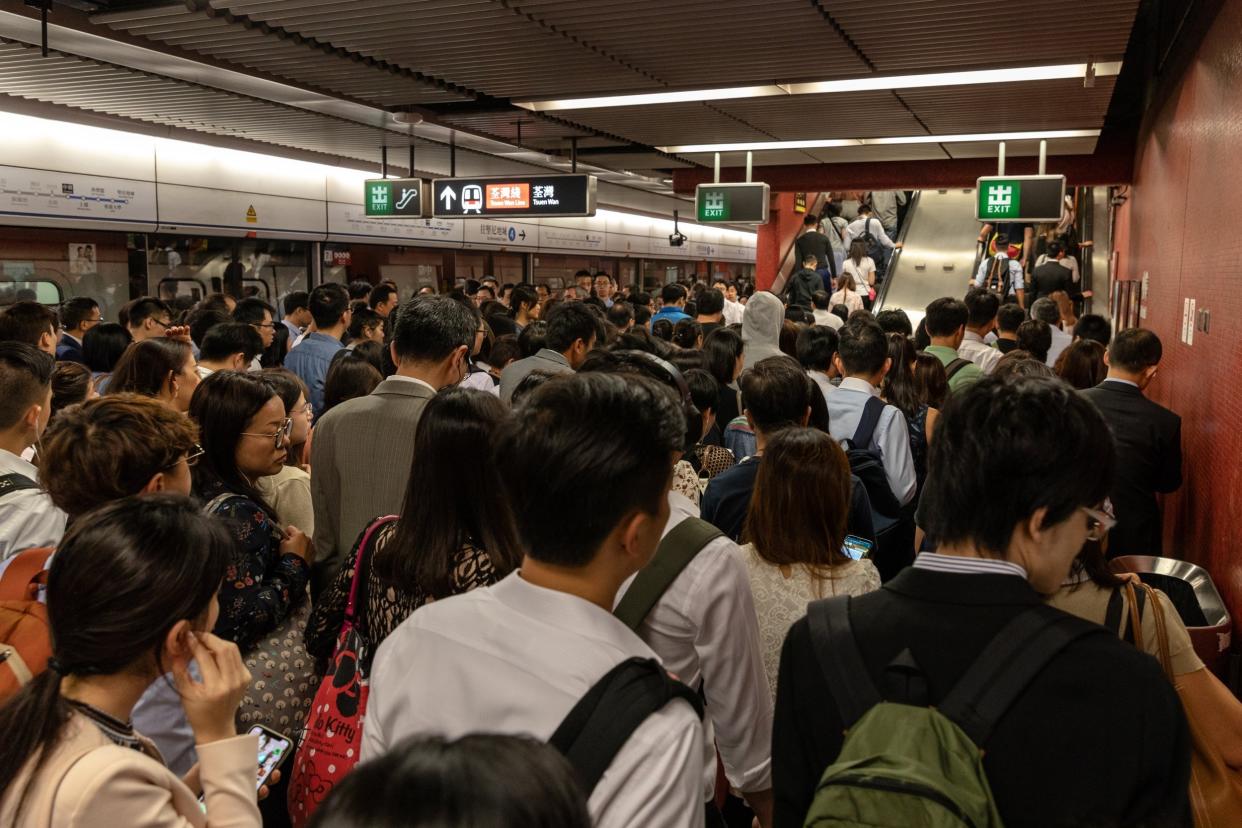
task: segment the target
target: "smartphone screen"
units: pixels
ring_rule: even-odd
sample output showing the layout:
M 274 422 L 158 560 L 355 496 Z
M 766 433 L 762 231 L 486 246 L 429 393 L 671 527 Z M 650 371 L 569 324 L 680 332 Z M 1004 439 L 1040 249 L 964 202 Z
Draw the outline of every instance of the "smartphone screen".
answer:
M 842 552 L 848 557 L 853 560 L 861 560 L 868 557 L 873 546 L 871 542 L 859 537 L 851 535 L 847 535 L 843 543 Z
M 263 786 L 268 780 L 273 772 L 278 768 L 291 748 L 291 741 L 280 734 L 275 732 L 260 725 L 255 725 L 248 733 L 259 735 L 258 764 L 257 781 L 256 788 Z

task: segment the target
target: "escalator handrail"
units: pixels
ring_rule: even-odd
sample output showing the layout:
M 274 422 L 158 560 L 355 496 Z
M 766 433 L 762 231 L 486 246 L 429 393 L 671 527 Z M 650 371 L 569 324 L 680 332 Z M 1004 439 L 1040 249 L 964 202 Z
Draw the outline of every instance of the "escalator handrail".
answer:
M 885 277 L 878 289 L 876 298 L 873 304 L 873 312 L 877 313 L 882 310 L 893 276 L 904 248 L 895 248 L 891 256 L 885 273 Z M 915 191 L 911 198 L 897 238 L 892 241 L 904 244 L 907 235 L 920 200 L 921 191 Z

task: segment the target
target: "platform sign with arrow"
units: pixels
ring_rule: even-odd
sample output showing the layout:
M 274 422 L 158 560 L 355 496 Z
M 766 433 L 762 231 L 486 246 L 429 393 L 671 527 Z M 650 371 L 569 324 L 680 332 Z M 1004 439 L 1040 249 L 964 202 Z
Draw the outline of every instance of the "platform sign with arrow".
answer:
M 424 217 L 427 198 L 428 183 L 426 179 L 418 178 L 367 179 L 364 185 L 364 194 L 365 214 L 369 217 L 417 218 Z
M 564 175 L 436 179 L 432 182 L 434 217 L 572 217 L 591 216 L 595 215 L 597 180 L 593 175 Z

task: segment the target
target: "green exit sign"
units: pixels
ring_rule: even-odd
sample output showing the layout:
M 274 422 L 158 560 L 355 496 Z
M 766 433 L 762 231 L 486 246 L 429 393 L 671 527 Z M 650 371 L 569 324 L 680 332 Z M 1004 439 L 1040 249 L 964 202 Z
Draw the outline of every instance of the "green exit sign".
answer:
M 1007 176 L 985 177 L 977 179 L 977 219 L 984 222 L 1011 221 L 1055 221 L 1060 220 L 1065 189 L 1065 177 L 1058 175 L 1038 176 Z
M 364 181 L 364 195 L 365 215 L 369 217 L 422 217 L 424 208 L 427 183 L 424 179 L 416 178 L 372 179 Z
M 769 185 L 762 183 L 715 183 L 698 185 L 696 189 L 696 217 L 699 222 L 706 223 L 765 224 L 768 220 L 770 197 Z

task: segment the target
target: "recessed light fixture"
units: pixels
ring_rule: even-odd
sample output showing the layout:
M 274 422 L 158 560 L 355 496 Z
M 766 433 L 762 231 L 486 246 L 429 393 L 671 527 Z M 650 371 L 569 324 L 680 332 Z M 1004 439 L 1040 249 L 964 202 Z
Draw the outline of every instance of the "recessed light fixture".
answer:
M 514 102 L 515 106 L 536 112 L 721 100 L 788 95 L 817 94 L 1002 83 L 1081 78 L 1118 75 L 1121 67 L 1121 61 L 1065 64 L 899 75 L 873 75 L 828 81 L 627 94 L 568 99 Z
M 834 148 L 858 146 L 936 143 L 959 143 L 1086 138 L 1099 137 L 1100 129 L 1080 129 L 1021 132 L 942 135 L 926 135 L 871 138 L 803 140 L 733 143 L 663 146 L 656 148 L 663 152 L 680 154 Z

